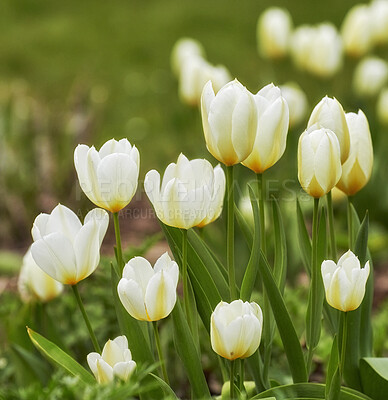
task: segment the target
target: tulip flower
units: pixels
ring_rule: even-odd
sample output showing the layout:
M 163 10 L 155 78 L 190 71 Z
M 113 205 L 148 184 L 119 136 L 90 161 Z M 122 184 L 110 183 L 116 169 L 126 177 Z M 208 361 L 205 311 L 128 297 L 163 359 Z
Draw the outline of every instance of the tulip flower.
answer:
M 211 316 L 210 334 L 211 338 L 211 345 L 214 351 L 221 356 L 230 360 L 234 360 L 238 358 L 246 358 L 252 355 L 258 349 L 261 339 L 263 317 L 261 309 L 255 302 L 244 302 L 241 300 L 235 300 L 230 303 L 220 302 L 216 307 Z
M 286 101 L 288 105 L 289 111 L 289 127 L 292 128 L 298 125 L 303 121 L 305 117 L 307 112 L 308 104 L 307 97 L 303 90 L 300 88 L 298 84 L 292 82 L 286 84 L 279 87 L 281 91 L 283 97 Z
M 388 89 L 384 88 L 381 92 L 377 101 L 377 111 L 376 109 L 377 116 L 380 122 L 385 125 L 388 125 Z
M 360 61 L 356 68 L 354 72 L 353 79 L 353 88 L 356 94 L 363 97 L 372 97 L 377 95 L 382 89 L 388 80 L 388 64 L 382 59 L 375 57 L 368 57 Z
M 122 139 L 118 141 L 111 139 L 103 145 L 98 152 L 93 145 L 90 149 L 87 145 L 78 145 L 74 153 L 74 161 L 80 185 L 85 194 L 94 204 L 111 212 L 116 213 L 126 206 L 132 199 L 137 189 L 139 170 L 139 153 L 136 147 L 131 145 L 127 139 Z
M 36 300 L 43 302 L 47 302 L 55 298 L 61 294 L 63 290 L 63 285 L 44 272 L 35 262 L 31 253 L 31 249 L 28 249 L 23 259 L 22 267 L 18 279 L 18 290 L 23 301 L 27 303 Z
M 358 113 L 346 113 L 346 119 L 350 133 L 350 151 L 349 156 L 345 163 L 342 166 L 342 173 L 340 181 L 337 183 L 337 187 L 349 196 L 352 196 L 365 186 L 369 180 L 371 175 L 373 163 L 373 149 L 370 131 L 368 121 L 364 113 L 360 109 Z
M 257 108 L 258 118 L 256 137 L 251 154 L 241 163 L 256 173 L 262 173 L 276 163 L 281 157 L 285 151 L 289 120 L 289 113 L 288 106 L 285 100 L 282 96 L 280 89 L 271 83 L 263 88 L 254 96 Z
M 369 261 L 366 263 L 364 268 L 360 268 L 360 262 L 353 252 L 349 250 L 339 260 L 337 264 L 331 260 L 324 260 L 321 266 L 322 276 L 328 304 L 334 308 L 345 312 L 355 310 L 360 306 L 365 294 L 365 287 L 370 271 Z
M 385 0 L 375 0 L 370 3 L 370 8 L 371 18 L 373 22 L 372 27 L 373 43 L 379 45 L 388 43 L 388 2 Z
M 108 340 L 105 344 L 101 355 L 96 352 L 89 353 L 87 356 L 87 361 L 89 366 L 99 384 L 104 384 L 110 382 L 117 378 L 123 381 L 127 381 L 133 372 L 137 364 L 132 359 L 131 351 L 128 348 L 128 342 L 126 336 L 119 336 L 112 340 Z
M 194 39 L 190 38 L 180 38 L 174 45 L 171 54 L 171 66 L 174 73 L 177 77 L 180 75 L 182 68 L 186 63 L 187 60 L 195 57 L 204 58 L 205 54 L 204 48 L 200 42 Z
M 344 163 L 348 157 L 350 144 L 349 131 L 345 116 L 345 113 L 340 103 L 336 99 L 325 96 L 315 107 L 311 114 L 307 127 L 310 127 L 315 124 L 319 124 L 321 127 L 329 129 L 336 135 L 340 145 L 341 155 L 341 163 Z
M 257 35 L 259 51 L 262 55 L 264 57 L 271 59 L 281 58 L 287 55 L 289 42 L 293 25 L 290 13 L 285 9 L 275 7 L 271 7 L 264 11 L 259 18 L 257 26 Z
M 133 318 L 144 321 L 157 321 L 166 317 L 170 314 L 174 307 L 176 302 L 176 290 L 179 277 L 179 271 L 178 266 L 175 261 L 172 261 L 166 251 L 157 261 L 153 269 L 149 262 L 143 257 L 133 257 L 125 266 L 123 272 L 123 276 L 119 283 L 117 288 L 120 300 L 127 311 Z
M 231 80 L 230 72 L 223 65 L 214 66 L 212 65 L 202 58 L 195 56 L 192 57 L 188 58 L 182 67 L 179 78 L 179 92 L 181 100 L 188 105 L 195 106 L 200 103 L 201 96 L 204 85 L 210 80 L 215 91 L 218 92 L 225 84 Z
M 155 170 L 149 171 L 146 175 L 144 185 L 147 195 L 154 207 L 158 218 L 165 224 L 171 226 L 186 229 L 196 226 L 203 226 L 215 220 L 221 213 L 225 191 L 225 174 L 220 166 L 213 168 L 207 160 L 201 159 L 197 159 L 189 161 L 182 153 L 178 158 L 177 164 L 173 163 L 169 164 L 163 176 L 162 184 L 160 186 L 160 174 Z
M 344 46 L 344 51 L 351 56 L 358 57 L 362 56 L 371 50 L 373 42 L 372 41 L 373 28 L 374 20 L 373 22 L 369 6 L 365 5 L 356 5 L 349 10 L 343 22 L 341 30 L 341 34 Z
M 108 226 L 109 220 L 108 214 L 103 209 L 93 209 L 86 215 L 83 226 L 75 213 L 68 208 L 60 204 L 53 209 L 51 214 L 41 214 L 37 216 L 34 222 L 32 230 L 32 235 L 34 242 L 31 247 L 31 252 L 34 260 L 39 267 L 54 279 L 62 283 L 67 284 L 74 285 L 92 274 L 99 264 L 100 256 L 100 248 Z
M 298 179 L 303 189 L 310 195 L 315 198 L 320 198 L 329 192 L 338 182 L 341 176 L 340 148 L 337 136 L 330 130 L 325 128 L 321 128 L 317 125 L 314 125 L 309 128 L 300 136 L 298 146 Z
M 257 126 L 257 111 L 255 101 L 253 95 L 243 86 L 236 80 L 224 85 L 216 95 L 210 81 L 206 84 L 203 90 L 201 100 L 201 108 L 203 128 L 207 147 L 210 153 L 219 161 L 228 166 L 232 166 L 241 162 L 247 158 L 251 152 L 255 137 Z
M 291 57 L 294 63 L 299 69 L 304 70 L 308 70 L 309 61 L 312 39 L 315 33 L 315 28 L 309 25 L 301 25 L 293 31 L 290 41 L 290 51 Z

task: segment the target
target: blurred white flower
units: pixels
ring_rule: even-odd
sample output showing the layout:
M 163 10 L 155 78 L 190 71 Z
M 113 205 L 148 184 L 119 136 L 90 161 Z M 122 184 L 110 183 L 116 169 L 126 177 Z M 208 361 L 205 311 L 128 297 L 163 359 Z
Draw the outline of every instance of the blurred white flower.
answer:
M 360 96 L 371 97 L 375 96 L 379 93 L 386 83 L 388 79 L 388 66 L 386 62 L 382 59 L 373 56 L 362 59 L 358 64 L 354 72 L 353 81 L 353 88 L 356 94 Z
M 203 47 L 200 42 L 194 39 L 185 37 L 179 39 L 174 45 L 171 54 L 171 66 L 174 73 L 178 78 L 182 68 L 188 58 L 194 57 L 198 57 L 202 58 L 206 55 Z
M 388 88 L 384 88 L 381 92 L 378 98 L 377 103 L 377 111 L 376 109 L 377 116 L 379 120 L 382 124 L 388 125 Z
M 298 125 L 303 122 L 305 118 L 307 113 L 308 105 L 307 97 L 304 91 L 300 87 L 297 83 L 291 82 L 280 86 L 280 90 L 288 105 L 289 111 L 289 123 L 290 129 Z
M 372 32 L 373 40 L 374 44 L 380 45 L 388 43 L 388 0 L 375 0 L 370 3 L 370 9 L 372 22 Z

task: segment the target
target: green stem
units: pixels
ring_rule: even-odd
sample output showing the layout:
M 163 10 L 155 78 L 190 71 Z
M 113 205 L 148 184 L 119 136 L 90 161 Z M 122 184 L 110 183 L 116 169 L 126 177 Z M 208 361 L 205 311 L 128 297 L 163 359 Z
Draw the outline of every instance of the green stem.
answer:
M 234 185 L 233 166 L 226 166 L 227 190 L 227 263 L 229 279 L 230 295 L 231 302 L 237 298 L 236 287 L 235 271 L 234 258 Z
M 89 332 L 90 337 L 96 352 L 100 354 L 101 354 L 101 349 L 99 345 L 96 337 L 93 330 L 85 309 L 81 298 L 79 293 L 77 284 L 75 284 L 71 286 L 79 307 L 84 319 L 86 325 Z
M 230 365 L 230 398 L 231 400 L 235 399 L 235 390 L 234 385 L 235 367 L 235 360 L 231 360 Z
M 347 198 L 347 209 L 348 229 L 348 245 L 350 250 L 353 250 L 353 240 L 354 242 L 353 235 L 353 222 L 351 206 L 351 198 L 349 195 Z
M 265 255 L 266 253 L 266 247 L 265 224 L 265 187 L 264 183 L 263 174 L 259 173 L 260 174 L 256 174 L 258 191 L 260 218 L 260 237 L 261 249 Z
M 159 334 L 157 323 L 157 321 L 153 321 L 152 323 L 154 332 L 155 341 L 158 355 L 160 363 L 161 363 L 161 368 L 163 377 L 166 383 L 169 384 L 169 380 L 168 377 L 165 363 L 162 351 Z
M 337 260 L 337 251 L 335 234 L 334 223 L 334 216 L 332 198 L 332 193 L 330 190 L 327 194 L 327 201 L 328 209 L 329 223 L 330 241 L 331 257 L 334 262 L 338 261 Z
M 189 318 L 190 314 L 189 300 L 188 283 L 187 261 L 187 230 L 182 228 L 182 274 L 183 290 L 184 308 L 186 315 L 187 318 Z
M 347 312 L 343 312 L 343 316 L 342 335 L 341 352 L 340 359 L 339 368 L 341 379 L 342 380 L 343 375 L 344 371 L 345 361 L 346 348 L 347 334 Z
M 320 282 L 319 279 L 319 267 L 317 261 L 318 227 L 319 198 L 314 198 L 313 220 L 312 241 L 312 252 L 311 273 L 311 277 L 310 294 L 309 298 L 311 302 L 310 306 L 312 311 L 310 317 L 310 331 L 313 338 L 314 336 L 314 331 L 319 325 L 321 318 L 317 309 L 319 305 L 318 303 L 319 299 L 318 297 L 319 287 Z M 315 348 L 310 344 L 308 349 L 307 366 L 308 373 L 311 369 L 313 355 Z
M 121 273 L 124 267 L 124 263 L 122 253 L 121 237 L 120 232 L 119 221 L 118 212 L 114 213 L 113 212 L 114 225 L 116 241 L 117 257 L 118 258 L 117 262 L 118 266 L 118 270 L 115 271 L 118 272 L 118 276 L 121 276 Z
M 244 362 L 245 361 L 244 359 L 240 359 L 240 382 L 239 388 L 241 393 L 243 393 L 245 391 L 244 382 L 245 377 Z

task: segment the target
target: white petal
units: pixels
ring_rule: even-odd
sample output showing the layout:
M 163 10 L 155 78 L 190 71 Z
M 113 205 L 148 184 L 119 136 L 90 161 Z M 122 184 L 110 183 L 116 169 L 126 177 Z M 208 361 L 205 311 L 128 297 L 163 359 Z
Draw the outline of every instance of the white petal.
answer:
M 50 215 L 47 222 L 46 227 L 46 235 L 50 233 L 57 232 L 61 232 L 73 243 L 74 238 L 80 229 L 81 229 L 82 225 L 77 215 L 73 211 L 66 207 L 60 204 L 58 204 L 53 210 Z
M 117 337 L 112 341 L 117 344 L 123 353 L 126 350 L 128 350 L 128 341 L 125 335 L 122 335 Z
M 144 303 L 144 299 L 142 291 L 139 285 L 133 280 L 128 280 L 123 278 L 119 281 L 118 288 L 118 292 L 120 300 L 124 307 L 130 315 L 136 319 L 141 320 L 149 320 L 145 307 Z
M 33 240 L 36 241 L 43 238 L 42 237 L 46 234 L 46 229 L 47 223 L 49 219 L 49 215 L 44 213 L 41 213 L 36 217 L 31 231 Z
M 94 352 L 87 354 L 87 362 L 89 366 L 89 367 L 96 378 L 97 379 L 98 379 L 97 360 L 101 358 L 101 355 L 95 352 Z
M 154 271 L 150 263 L 145 258 L 137 256 L 131 259 L 125 266 L 123 272 L 123 278 L 129 280 L 133 279 L 134 281 L 138 283 L 144 294 L 145 293 L 148 283 L 154 274 Z
M 89 211 L 85 218 L 84 223 L 86 225 L 89 221 L 94 220 L 97 224 L 99 228 L 99 245 L 101 246 L 103 240 L 105 236 L 109 223 L 109 217 L 108 213 L 104 210 L 100 208 L 96 208 L 90 211 Z
M 114 365 L 119 362 L 123 362 L 124 360 L 123 352 L 119 345 L 114 341 L 110 340 L 108 340 L 104 346 L 101 356 L 103 360 L 107 363 L 113 368 Z
M 101 358 L 96 361 L 96 363 L 98 374 L 98 382 L 102 384 L 107 383 L 113 381 L 113 371 L 112 367 Z
M 116 364 L 113 368 L 113 374 L 119 378 L 124 381 L 127 381 L 133 372 L 136 366 L 135 362 L 131 360 L 132 361 L 126 362 L 121 362 Z

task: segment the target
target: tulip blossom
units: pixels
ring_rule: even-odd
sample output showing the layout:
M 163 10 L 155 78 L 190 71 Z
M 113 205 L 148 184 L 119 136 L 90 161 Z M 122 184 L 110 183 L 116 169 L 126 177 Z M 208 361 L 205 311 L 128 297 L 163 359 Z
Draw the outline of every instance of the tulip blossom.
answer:
M 243 161 L 243 165 L 249 168 L 256 173 L 262 173 L 276 163 L 281 157 L 285 151 L 289 120 L 289 113 L 288 106 L 285 100 L 282 96 L 280 89 L 271 83 L 263 88 L 254 96 L 257 108 L 258 117 L 258 121 L 255 141 L 253 147 L 251 154 Z
M 355 69 L 353 77 L 353 88 L 356 94 L 360 96 L 371 97 L 378 95 L 388 80 L 388 64 L 384 60 L 373 56 L 365 58 L 359 62 Z
M 23 301 L 27 303 L 36 300 L 44 302 L 50 301 L 62 293 L 63 289 L 63 285 L 44 272 L 41 268 L 38 267 L 33 258 L 30 249 L 29 249 L 23 258 L 23 262 L 18 281 L 18 290 Z
M 340 148 L 338 140 L 335 134 L 330 129 L 321 128 L 317 125 L 314 125 L 309 128 L 300 136 L 298 146 L 298 179 L 303 189 L 310 195 L 315 198 L 320 198 L 329 192 L 337 183 L 341 176 Z
M 211 345 L 214 351 L 221 356 L 230 360 L 234 360 L 238 358 L 246 358 L 252 355 L 260 345 L 263 321 L 262 309 L 254 302 L 244 302 L 241 300 L 236 300 L 229 303 L 221 301 L 216 307 L 211 316 L 210 334 L 211 338 Z
M 101 356 L 99 353 L 93 352 L 88 354 L 87 359 L 88 364 L 96 379 L 101 384 L 108 383 L 117 378 L 123 381 L 127 381 L 133 372 L 137 364 L 132 359 L 131 351 L 128 348 L 128 342 L 126 336 L 118 336 L 113 340 L 109 340 L 105 343 Z
M 373 25 L 374 23 L 369 6 L 365 5 L 356 5 L 349 10 L 342 24 L 341 33 L 344 45 L 344 51 L 348 54 L 355 57 L 359 57 L 365 54 L 371 49 L 373 42 L 372 43 Z
M 388 2 L 385 0 L 375 0 L 370 3 L 370 8 L 371 18 L 373 22 L 372 25 L 372 29 L 373 43 L 379 45 L 388 43 Z
M 340 145 L 341 155 L 341 163 L 344 163 L 348 157 L 350 144 L 349 131 L 345 116 L 345 113 L 340 103 L 336 99 L 325 96 L 315 107 L 311 114 L 307 127 L 310 128 L 312 125 L 317 124 L 324 128 L 330 129 L 336 135 Z
M 370 131 L 368 121 L 364 113 L 360 109 L 358 113 L 347 113 L 346 118 L 350 133 L 350 151 L 349 156 L 345 163 L 342 166 L 342 173 L 340 181 L 337 183 L 337 187 L 349 196 L 352 196 L 365 186 L 369 180 L 372 172 L 373 162 L 373 149 Z
M 147 195 L 154 207 L 158 218 L 165 224 L 171 226 L 186 229 L 196 226 L 203 226 L 215 220 L 221 213 L 225 191 L 225 174 L 220 166 L 216 166 L 214 169 L 208 161 L 203 159 L 197 159 L 189 161 L 182 153 L 178 158 L 177 164 L 173 163 L 169 164 L 164 174 L 161 185 L 160 182 L 160 174 L 155 170 L 149 171 L 146 175 L 144 185 Z
M 205 52 L 203 47 L 200 42 L 194 39 L 190 38 L 180 38 L 174 45 L 171 54 L 171 66 L 173 71 L 176 76 L 179 76 L 183 67 L 189 59 L 193 57 L 204 58 Z
M 364 297 L 366 284 L 370 271 L 369 261 L 366 263 L 364 268 L 360 268 L 360 262 L 353 252 L 349 250 L 339 260 L 337 264 L 331 260 L 324 260 L 321 267 L 322 276 L 328 304 L 334 308 L 345 312 L 357 309 L 360 305 Z
M 303 121 L 306 116 L 308 105 L 307 97 L 303 90 L 299 86 L 298 84 L 292 82 L 286 84 L 279 87 L 281 91 L 283 97 L 286 101 L 289 109 L 289 127 L 292 128 L 299 124 Z
M 125 266 L 123 272 L 123 276 L 119 283 L 117 288 L 120 300 L 127 311 L 133 318 L 144 321 L 156 321 L 164 318 L 168 316 L 174 308 L 176 301 L 176 290 L 179 277 L 179 271 L 178 266 L 175 261 L 172 261 L 166 251 L 157 261 L 153 269 L 149 262 L 143 257 L 133 257 Z
M 34 242 L 31 247 L 31 252 L 34 260 L 39 267 L 54 279 L 62 283 L 73 285 L 89 276 L 97 268 L 100 258 L 100 248 L 108 226 L 109 221 L 109 217 L 105 210 L 95 208 L 86 215 L 83 226 L 76 214 L 68 208 L 60 204 L 53 209 L 51 214 L 41 214 L 37 216 L 34 222 L 32 230 L 32 235 Z
M 257 109 L 253 95 L 243 86 L 236 79 L 221 88 L 216 95 L 210 81 L 206 84 L 203 90 L 201 100 L 201 108 L 203 128 L 207 147 L 210 153 L 219 161 L 228 166 L 232 166 L 241 162 L 247 158 L 251 152 L 255 138 L 257 126 Z
M 188 105 L 197 106 L 200 102 L 201 96 L 204 85 L 210 80 L 215 91 L 218 92 L 231 78 L 229 71 L 222 65 L 214 66 L 207 62 L 207 61 L 200 57 L 193 56 L 193 57 L 188 58 L 182 67 L 179 78 L 179 92 L 181 100 Z
M 127 139 L 122 139 L 118 141 L 111 139 L 103 145 L 98 152 L 93 145 L 90 149 L 87 145 L 78 145 L 74 153 L 74 161 L 80 185 L 85 194 L 92 202 L 98 206 L 114 213 L 118 212 L 130 202 L 134 195 L 137 188 L 140 162 L 139 157 L 139 153 L 136 147 L 131 145 Z
M 377 101 L 376 109 L 377 116 L 380 122 L 385 125 L 388 125 L 388 89 L 384 88 L 381 92 Z
M 289 43 L 289 37 L 291 36 L 292 26 L 293 25 L 291 16 L 287 10 L 285 9 L 275 7 L 271 7 L 264 11 L 259 18 L 257 26 L 257 35 L 259 51 L 265 58 L 274 59 L 281 58 L 287 55 Z

